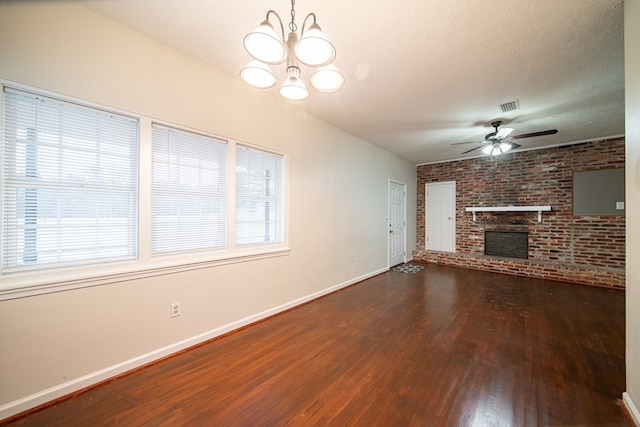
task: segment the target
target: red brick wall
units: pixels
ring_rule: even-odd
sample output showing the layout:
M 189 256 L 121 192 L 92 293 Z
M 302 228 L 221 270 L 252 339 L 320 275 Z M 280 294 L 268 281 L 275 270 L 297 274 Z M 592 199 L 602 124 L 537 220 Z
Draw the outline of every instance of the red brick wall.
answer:
M 429 165 L 418 166 L 417 227 L 417 249 L 414 253 L 414 260 L 440 263 L 484 270 L 588 284 L 616 287 L 624 287 L 625 253 L 625 216 L 574 216 L 572 204 L 573 172 L 625 167 L 624 139 L 614 139 L 539 150 L 509 153 L 498 157 L 488 157 Z M 456 254 L 425 251 L 425 183 L 456 180 Z M 495 225 L 523 224 L 529 230 L 529 260 L 523 260 L 485 256 L 483 236 L 486 224 Z M 515 213 L 478 213 L 476 223 L 472 219 L 472 213 L 464 211 L 467 206 L 506 206 L 510 205 L 550 205 L 553 211 L 541 213 L 543 221 L 539 223 L 535 212 Z

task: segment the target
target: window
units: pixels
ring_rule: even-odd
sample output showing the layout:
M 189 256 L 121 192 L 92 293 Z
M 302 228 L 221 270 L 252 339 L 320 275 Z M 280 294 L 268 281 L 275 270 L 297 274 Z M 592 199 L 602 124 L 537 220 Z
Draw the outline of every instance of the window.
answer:
M 227 239 L 227 142 L 221 140 L 156 124 L 154 124 L 152 134 L 152 195 L 151 250 L 152 254 L 159 254 L 184 251 L 195 251 L 225 248 Z
M 248 245 L 283 243 L 283 203 L 282 190 L 283 176 L 282 167 L 284 158 L 280 155 L 240 145 L 236 145 L 236 213 L 235 242 L 237 246 Z
M 290 250 L 285 246 L 284 155 L 164 123 L 158 123 L 149 118 L 33 91 L 28 88 L 5 87 L 0 79 L 1 116 L 0 176 L 0 300 L 120 281 L 231 263 L 286 255 Z
M 4 140 L 2 151 L 2 273 L 70 265 L 82 265 L 135 258 L 137 254 L 137 210 L 138 120 L 112 113 L 26 92 L 4 88 Z

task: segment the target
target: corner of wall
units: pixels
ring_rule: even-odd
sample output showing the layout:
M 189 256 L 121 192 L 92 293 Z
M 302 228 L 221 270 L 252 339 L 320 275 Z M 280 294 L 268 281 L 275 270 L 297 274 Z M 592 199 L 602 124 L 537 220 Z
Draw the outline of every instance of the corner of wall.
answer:
M 622 397 L 624 406 L 629 415 L 632 417 L 633 421 L 636 425 L 640 425 L 640 411 L 638 411 L 638 408 L 631 399 L 628 393 L 624 392 Z

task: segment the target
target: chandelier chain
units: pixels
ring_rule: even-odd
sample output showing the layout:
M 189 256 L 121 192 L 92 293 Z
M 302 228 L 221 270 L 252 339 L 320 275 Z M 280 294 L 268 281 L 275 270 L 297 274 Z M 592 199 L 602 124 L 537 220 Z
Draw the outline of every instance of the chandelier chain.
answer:
M 295 0 L 291 0 L 291 22 L 289 23 L 289 27 L 290 31 L 295 33 L 297 30 L 297 26 L 294 21 L 295 21 L 295 10 L 294 8 L 295 4 Z

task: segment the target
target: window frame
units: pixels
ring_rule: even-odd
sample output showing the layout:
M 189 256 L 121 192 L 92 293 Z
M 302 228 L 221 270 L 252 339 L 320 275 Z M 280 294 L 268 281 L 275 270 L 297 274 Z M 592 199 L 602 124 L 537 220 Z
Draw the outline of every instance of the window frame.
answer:
M 89 108 L 82 104 L 7 86 L 2 88 L 3 106 L 11 102 L 13 115 L 3 114 L 2 151 L 2 187 L 2 263 L 0 274 L 5 275 L 22 272 L 70 268 L 137 259 L 139 119 L 100 108 Z
M 285 195 L 285 186 L 286 182 L 285 175 L 285 156 L 280 153 L 241 143 L 237 143 L 234 148 L 234 178 L 236 179 L 234 195 L 235 199 L 233 208 L 235 212 L 233 216 L 236 222 L 234 225 L 233 243 L 236 248 L 247 248 L 265 246 L 272 246 L 282 244 L 286 236 L 285 226 L 286 222 Z M 262 195 L 258 197 L 239 197 L 237 189 L 238 168 L 239 166 L 237 158 L 238 149 L 239 147 L 264 154 L 278 157 L 280 161 L 279 168 L 280 176 L 276 178 L 280 181 L 276 185 L 280 193 L 277 198 Z M 279 231 L 280 237 L 277 241 L 261 242 L 239 243 L 237 222 L 238 218 L 238 199 L 242 199 L 246 201 L 268 201 L 277 201 L 280 212 L 276 227 Z
M 55 268 L 33 271 L 0 274 L 0 301 L 74 289 L 103 285 L 179 272 L 208 268 L 230 264 L 290 255 L 288 230 L 288 155 L 268 148 L 165 121 L 156 120 L 146 116 L 55 93 L 0 79 L 0 133 L 4 141 L 4 86 L 92 108 L 138 119 L 138 146 L 137 259 L 67 268 Z M 151 146 L 152 127 L 153 123 L 226 141 L 228 145 L 227 168 L 227 248 L 195 253 L 179 253 L 160 256 L 151 254 L 151 173 L 152 169 Z M 278 244 L 235 246 L 235 153 L 237 144 L 282 156 L 282 226 L 283 240 Z M 4 239 L 4 231 L 0 234 Z
M 152 129 L 151 148 L 152 163 L 151 170 L 151 180 L 152 184 L 151 193 L 151 254 L 153 258 L 172 255 L 180 253 L 191 254 L 202 252 L 219 251 L 227 250 L 228 244 L 228 223 L 229 211 L 228 207 L 229 189 L 228 181 L 230 173 L 229 156 L 229 141 L 224 139 L 167 125 L 154 121 L 151 125 Z M 221 238 L 222 243 L 207 248 L 203 242 L 199 247 L 184 248 L 171 250 L 153 250 L 154 236 L 154 220 L 159 218 L 154 210 L 154 198 L 163 193 L 170 194 L 176 197 L 193 196 L 200 196 L 204 193 L 208 193 L 213 198 L 210 200 L 220 202 L 222 206 L 222 219 L 221 224 L 217 224 L 217 231 L 221 236 L 213 239 Z M 184 141 L 179 140 L 187 138 L 194 140 L 199 144 L 210 142 L 216 144 L 212 149 L 213 157 L 209 160 L 212 164 L 217 162 L 218 170 L 223 172 L 222 181 L 222 186 L 218 186 L 218 193 L 212 188 L 207 190 L 202 187 L 186 189 L 165 183 L 158 185 L 154 182 L 155 168 L 164 165 L 167 171 L 177 172 L 177 175 L 186 175 L 186 169 L 185 162 L 181 160 L 167 160 L 163 162 L 156 158 L 156 144 L 160 145 L 162 141 L 155 139 L 157 130 L 158 134 L 167 130 L 167 148 L 166 157 L 171 158 L 171 148 L 179 150 L 183 158 L 190 158 L 183 148 Z M 202 176 L 202 171 L 206 172 L 207 168 L 198 168 L 198 175 Z M 183 233 L 194 230 L 181 229 Z M 216 151 L 222 149 L 222 156 Z M 182 179 L 178 184 L 185 183 Z M 188 183 L 194 185 L 194 181 Z M 162 234 L 163 229 L 158 235 Z

